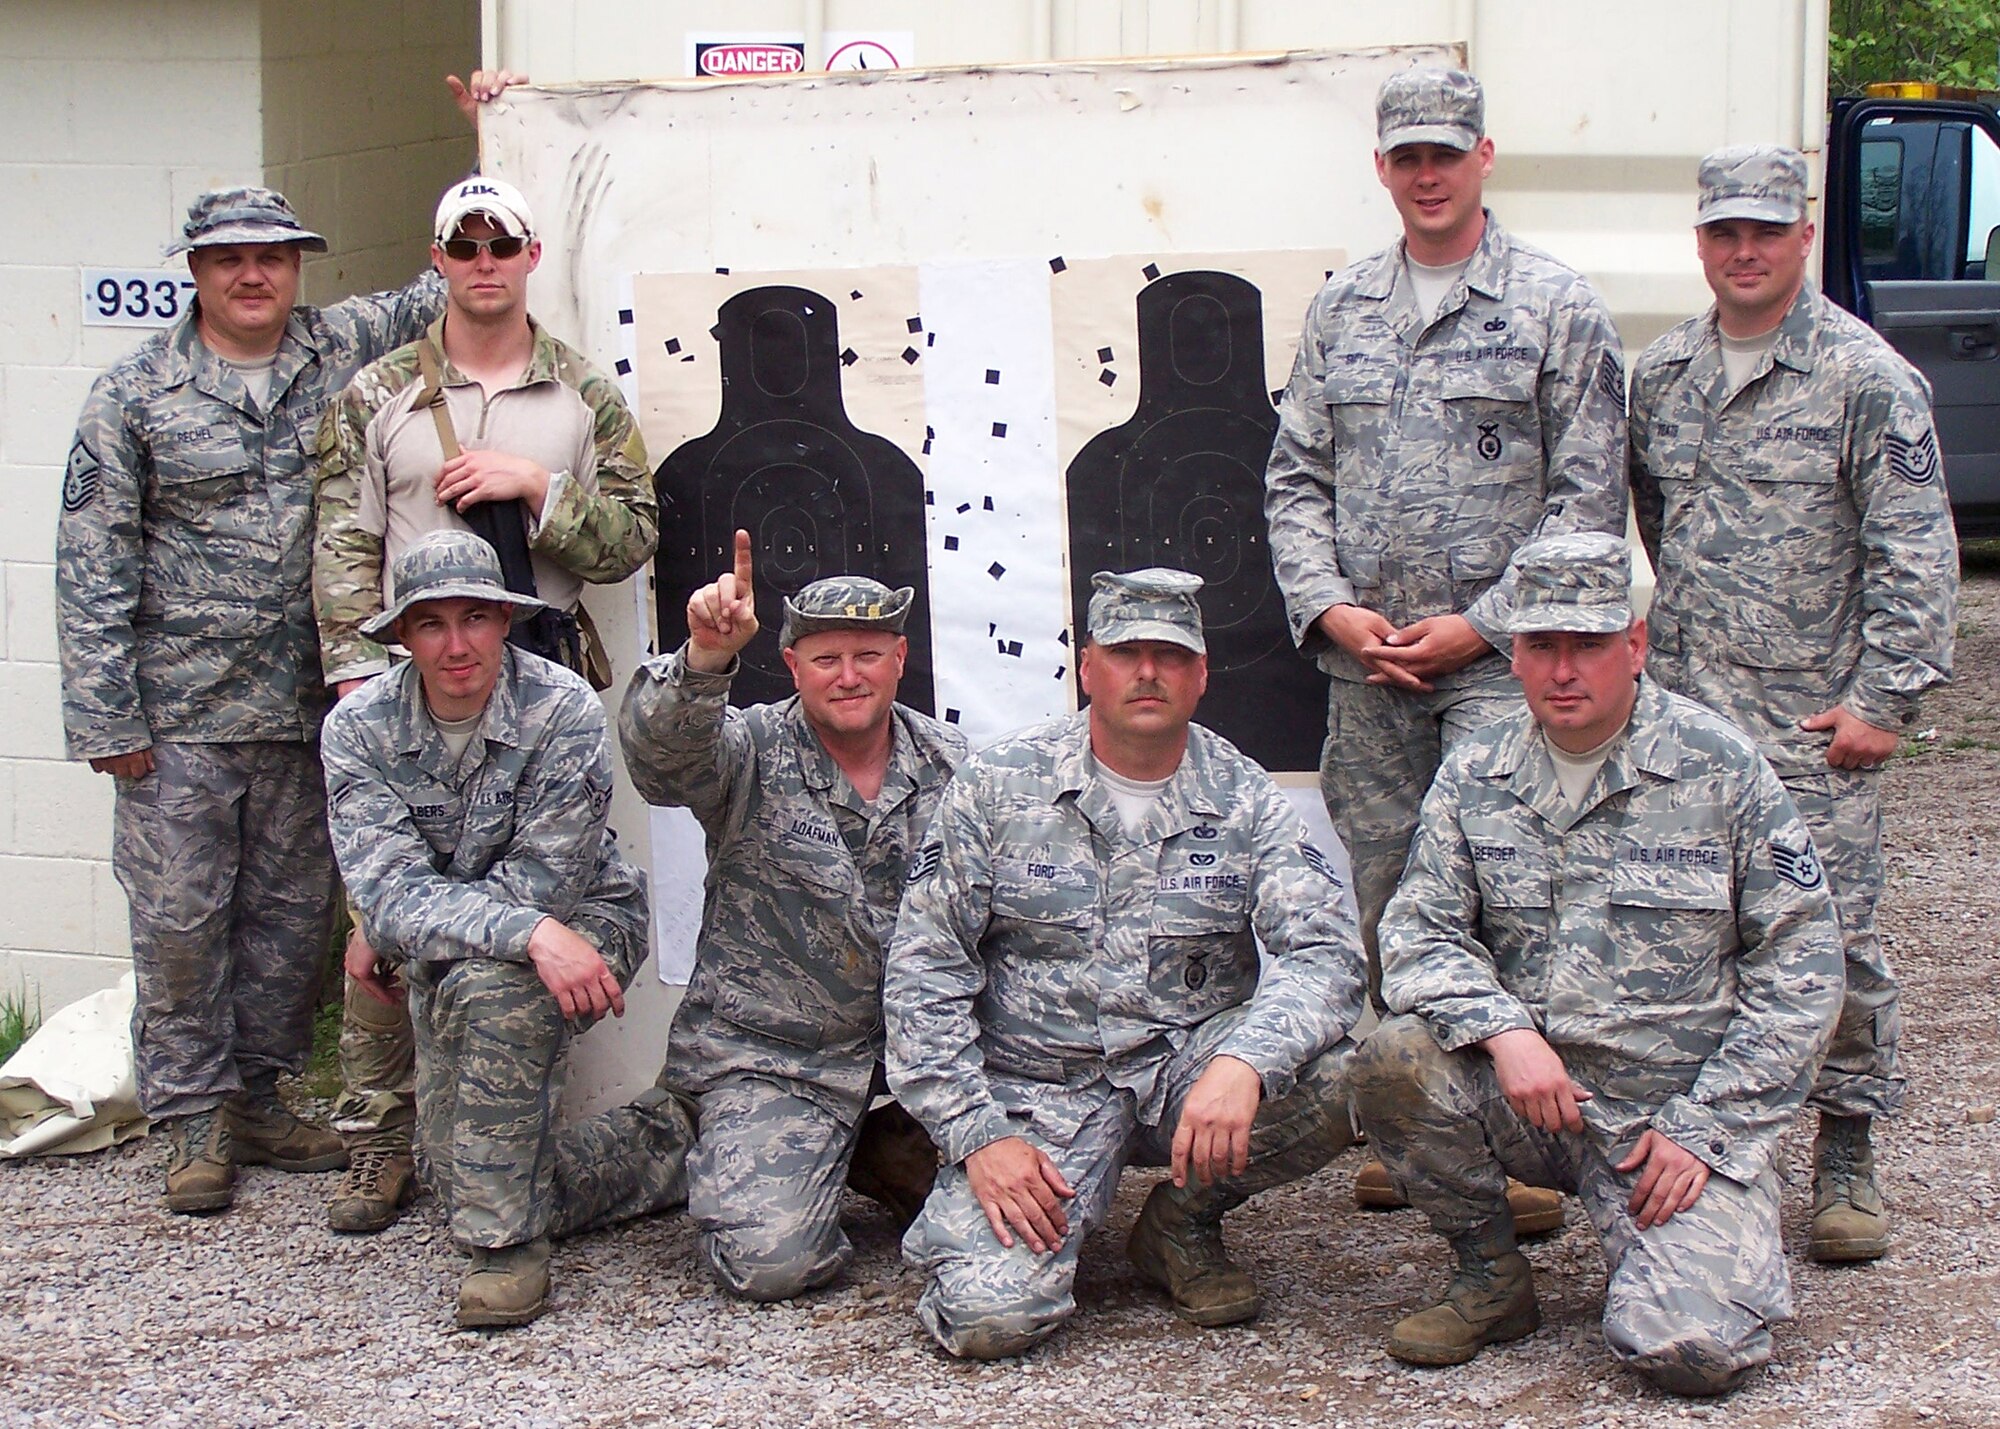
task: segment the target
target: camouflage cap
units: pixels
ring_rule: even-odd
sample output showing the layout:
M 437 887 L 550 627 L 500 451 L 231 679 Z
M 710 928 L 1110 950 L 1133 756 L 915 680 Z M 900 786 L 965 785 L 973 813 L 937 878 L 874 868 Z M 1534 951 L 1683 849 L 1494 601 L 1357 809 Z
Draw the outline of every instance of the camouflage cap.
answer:
M 1483 91 L 1477 79 L 1463 71 L 1433 67 L 1419 67 L 1399 71 L 1384 82 L 1377 97 L 1378 152 L 1385 154 L 1399 146 L 1416 143 L 1435 143 L 1463 152 L 1475 148 L 1484 133 Z
M 901 634 L 915 594 L 913 586 L 894 589 L 867 577 L 844 575 L 818 579 L 784 601 L 784 618 L 780 634 L 780 648 L 789 649 L 805 636 L 836 630 L 873 630 Z
M 262 186 L 244 186 L 201 193 L 189 207 L 181 238 L 165 246 L 162 253 L 168 257 L 194 248 L 235 244 L 296 244 L 307 251 L 326 252 L 329 245 L 321 235 L 305 229 L 283 194 Z
M 1538 632 L 1621 633 L 1632 624 L 1630 547 L 1623 538 L 1601 533 L 1576 533 L 1538 539 L 1518 549 L 1511 564 L 1516 578 L 1512 609 L 1504 625 L 1511 635 Z
M 1700 194 L 1696 227 L 1733 218 L 1788 224 L 1804 219 L 1807 211 L 1807 166 L 1803 155 L 1792 149 L 1766 143 L 1734 146 L 1715 151 L 1702 159 L 1698 173 Z
M 1099 572 L 1092 576 L 1093 591 L 1088 608 L 1089 638 L 1101 646 L 1140 641 L 1157 641 L 1175 644 L 1204 655 L 1206 651 L 1201 612 L 1196 596 L 1205 583 L 1200 577 L 1181 570 L 1155 567 L 1127 573 Z
M 515 620 L 547 606 L 541 599 L 507 590 L 497 553 L 484 539 L 472 532 L 452 529 L 432 532 L 397 554 L 391 566 L 391 585 L 395 593 L 395 603 L 360 626 L 362 634 L 380 641 L 411 606 L 425 601 L 461 598 L 502 602 L 514 606 Z

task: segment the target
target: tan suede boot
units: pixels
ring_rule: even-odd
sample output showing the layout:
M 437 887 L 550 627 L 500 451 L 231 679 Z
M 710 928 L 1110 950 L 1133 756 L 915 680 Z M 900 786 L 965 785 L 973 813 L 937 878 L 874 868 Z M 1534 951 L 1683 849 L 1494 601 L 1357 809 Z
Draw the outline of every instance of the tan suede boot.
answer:
M 545 1236 L 528 1242 L 495 1250 L 473 1249 L 469 1268 L 461 1281 L 456 1318 L 458 1326 L 472 1329 L 525 1325 L 538 1317 L 544 1309 L 550 1285 L 551 1241 Z
M 169 1150 L 164 1199 L 169 1210 L 181 1214 L 213 1213 L 226 1209 L 232 1204 L 235 1169 L 226 1119 L 219 1108 L 173 1119 L 169 1125 Z
M 1889 1220 L 1875 1180 L 1870 1117 L 1839 1117 L 1822 1113 L 1814 1146 L 1814 1204 L 1808 1247 L 1809 1258 L 1820 1263 L 1864 1262 L 1880 1258 L 1889 1246 Z
M 1539 1328 L 1541 1320 L 1528 1261 L 1510 1245 L 1481 1244 L 1469 1238 L 1454 1244 L 1460 1267 L 1439 1303 L 1403 1319 L 1394 1326 L 1385 1345 L 1390 1355 L 1407 1363 L 1430 1366 L 1454 1365 L 1472 1360 L 1485 1345 L 1521 1339 Z
M 361 1146 L 350 1151 L 348 1168 L 328 1206 L 328 1221 L 334 1231 L 352 1234 L 372 1234 L 385 1230 L 399 1219 L 402 1207 L 414 1197 L 416 1184 L 414 1159 L 407 1149 L 400 1151 L 384 1146 Z
M 1507 1197 L 1516 1236 L 1523 1239 L 1545 1236 L 1561 1229 L 1565 1222 L 1565 1210 L 1562 1195 L 1553 1189 L 1528 1185 L 1510 1178 L 1507 1187 Z
M 1509 1178 L 1507 1195 L 1517 1237 L 1525 1239 L 1540 1237 L 1560 1230 L 1565 1223 L 1565 1210 L 1560 1192 L 1530 1185 Z M 1354 1184 L 1354 1198 L 1358 1207 L 1374 1210 L 1404 1209 L 1410 1204 L 1393 1181 L 1384 1163 L 1372 1158 L 1357 1173 Z
M 243 1092 L 231 1099 L 226 1108 L 235 1161 L 239 1165 L 268 1165 L 283 1172 L 318 1172 L 345 1168 L 348 1163 L 347 1151 L 336 1132 L 301 1120 L 273 1092 Z
M 847 1177 L 849 1189 L 886 1207 L 900 1229 L 906 1230 L 919 1214 L 930 1193 L 938 1167 L 938 1152 L 924 1128 L 899 1104 L 891 1102 L 868 1112 L 862 1121 Z
M 1371 1157 L 1361 1167 L 1355 1178 L 1353 1192 L 1356 1205 L 1362 1209 L 1387 1210 L 1407 1208 L 1410 1204 L 1392 1180 L 1385 1165 L 1378 1159 Z
M 1186 1217 L 1174 1202 L 1172 1183 L 1161 1182 L 1149 1196 L 1127 1242 L 1127 1258 L 1144 1279 L 1168 1291 L 1177 1314 L 1199 1326 L 1216 1327 L 1249 1321 L 1261 1311 L 1261 1296 L 1252 1278 L 1229 1260 L 1221 1238 L 1219 1220 Z

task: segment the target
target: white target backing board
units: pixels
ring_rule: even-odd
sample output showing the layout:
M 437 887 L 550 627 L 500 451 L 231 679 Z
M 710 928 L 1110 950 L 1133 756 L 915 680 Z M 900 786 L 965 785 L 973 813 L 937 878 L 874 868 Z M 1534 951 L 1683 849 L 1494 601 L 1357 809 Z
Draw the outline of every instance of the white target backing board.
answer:
M 1149 265 L 1167 276 L 1199 267 L 1248 277 L 1261 292 L 1267 387 L 1281 388 L 1306 302 L 1325 270 L 1393 238 L 1396 217 L 1372 170 L 1374 92 L 1397 68 L 1462 60 L 1456 47 L 1414 46 L 1383 50 L 805 76 L 781 80 L 515 89 L 481 115 L 482 165 L 525 191 L 546 249 L 529 294 L 538 319 L 626 379 L 655 466 L 715 429 L 722 404 L 715 338 L 723 303 L 756 287 L 791 287 L 832 302 L 838 323 L 843 411 L 857 431 L 885 438 L 919 467 L 927 491 L 922 532 L 936 644 L 934 702 L 978 739 L 1074 705 L 1065 470 L 1092 436 L 1133 416 L 1140 372 L 1117 354 L 1139 337 L 1135 303 Z M 667 981 L 684 981 L 701 894 L 700 836 L 683 815 L 644 810 L 627 786 L 613 814 L 627 842 L 644 829 L 654 874 L 658 969 Z M 656 639 L 633 618 L 656 603 L 592 592 L 591 605 L 626 670 Z M 630 1067 L 592 1070 L 590 1045 L 579 1050 L 584 1083 L 636 1085 L 648 1077 L 643 1035 L 608 1042 Z M 1318 813 L 1308 778 L 1282 777 L 1305 813 Z

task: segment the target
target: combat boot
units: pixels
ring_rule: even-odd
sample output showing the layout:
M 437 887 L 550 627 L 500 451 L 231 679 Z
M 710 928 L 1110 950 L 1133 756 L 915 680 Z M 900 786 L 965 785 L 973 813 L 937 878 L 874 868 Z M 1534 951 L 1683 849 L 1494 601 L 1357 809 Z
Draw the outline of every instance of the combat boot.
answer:
M 219 1108 L 173 1119 L 169 1129 L 169 1150 L 164 1199 L 169 1210 L 182 1214 L 212 1213 L 226 1209 L 232 1204 L 235 1172 L 227 1120 Z
M 347 1151 L 336 1132 L 300 1120 L 279 1098 L 275 1091 L 245 1091 L 230 1099 L 226 1112 L 237 1165 L 268 1165 L 283 1172 L 318 1172 L 345 1168 L 348 1164 Z
M 415 1196 L 415 1161 L 407 1149 L 398 1150 L 382 1146 L 361 1146 L 350 1151 L 348 1168 L 329 1205 L 328 1218 L 331 1228 L 337 1232 L 357 1234 L 379 1233 L 395 1223 L 403 1206 Z
M 1870 1117 L 1843 1117 L 1822 1113 L 1814 1146 L 1814 1199 L 1808 1253 L 1813 1262 L 1842 1263 L 1880 1259 L 1889 1246 L 1888 1217 L 1875 1180 Z
M 484 1328 L 518 1326 L 529 1323 L 543 1313 L 550 1285 L 551 1240 L 544 1236 L 528 1242 L 494 1250 L 472 1249 L 470 1266 L 460 1284 L 456 1322 L 462 1328 Z
M 868 1112 L 861 1123 L 847 1177 L 849 1189 L 886 1207 L 900 1230 L 906 1230 L 921 1211 L 929 1195 L 938 1169 L 938 1153 L 926 1131 L 900 1104 L 892 1102 Z
M 1379 1159 L 1371 1157 L 1361 1167 L 1355 1178 L 1353 1192 L 1356 1205 L 1362 1209 L 1379 1210 L 1406 1209 L 1410 1204 L 1392 1180 L 1386 1167 Z
M 1566 1217 L 1561 1193 L 1546 1188 L 1530 1186 L 1510 1178 L 1507 1185 L 1507 1197 L 1517 1237 L 1525 1239 L 1549 1235 L 1563 1228 Z M 1365 1209 L 1386 1210 L 1405 1208 L 1410 1204 L 1391 1178 L 1385 1165 L 1377 1159 L 1369 1159 L 1357 1174 L 1354 1185 L 1354 1196 L 1357 1206 Z
M 1252 1278 L 1229 1260 L 1221 1238 L 1219 1218 L 1187 1215 L 1175 1202 L 1172 1184 L 1163 1181 L 1150 1193 L 1127 1243 L 1127 1258 L 1145 1280 L 1168 1291 L 1178 1315 L 1204 1328 L 1224 1326 L 1253 1319 L 1261 1311 L 1261 1296 Z
M 1389 1354 L 1407 1363 L 1429 1366 L 1455 1365 L 1472 1360 L 1485 1345 L 1517 1340 L 1534 1332 L 1542 1323 L 1528 1261 L 1508 1242 L 1488 1243 L 1469 1237 L 1453 1241 L 1460 1267 L 1439 1303 L 1397 1322 L 1385 1343 Z

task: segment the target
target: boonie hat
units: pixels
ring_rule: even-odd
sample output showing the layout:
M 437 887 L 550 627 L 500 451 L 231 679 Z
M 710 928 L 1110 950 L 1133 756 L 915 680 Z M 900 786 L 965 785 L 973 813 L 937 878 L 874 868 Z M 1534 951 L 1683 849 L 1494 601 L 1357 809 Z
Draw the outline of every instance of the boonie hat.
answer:
M 784 617 L 780 634 L 780 648 L 789 649 L 805 636 L 835 630 L 852 629 L 882 631 L 901 635 L 914 595 L 914 587 L 892 588 L 863 576 L 841 575 L 814 581 L 784 601 Z
M 329 246 L 322 236 L 305 228 L 283 194 L 260 186 L 246 186 L 203 192 L 191 204 L 179 238 L 162 248 L 166 257 L 200 247 L 239 244 L 296 244 L 306 251 L 325 252 Z
M 1393 74 L 1382 85 L 1377 98 L 1378 152 L 1385 154 L 1396 147 L 1416 143 L 1435 143 L 1463 152 L 1473 149 L 1484 134 L 1483 91 L 1477 79 L 1463 71 L 1434 67 L 1416 67 Z
M 1518 549 L 1511 564 L 1516 577 L 1512 608 L 1504 627 L 1510 634 L 1557 632 L 1604 634 L 1622 632 L 1632 624 L 1630 547 L 1623 538 L 1601 533 L 1579 533 L 1541 538 Z
M 1807 211 L 1807 166 L 1801 153 L 1778 145 L 1754 144 L 1728 147 L 1709 154 L 1701 162 L 1698 174 L 1700 195 L 1696 227 L 1733 218 L 1788 224 L 1804 219 Z
M 391 584 L 396 596 L 394 604 L 359 627 L 368 638 L 379 640 L 386 636 L 403 613 L 419 602 L 459 598 L 494 601 L 512 605 L 515 620 L 547 606 L 541 599 L 507 590 L 497 554 L 488 542 L 472 532 L 454 529 L 432 532 L 399 553 L 391 564 Z
M 465 219 L 475 214 L 485 215 L 506 234 L 517 237 L 527 237 L 533 233 L 533 217 L 525 199 L 517 188 L 503 180 L 482 176 L 474 176 L 451 185 L 441 199 L 434 217 L 434 239 L 441 243 L 452 237 Z
M 1088 608 L 1089 637 L 1099 645 L 1114 645 L 1138 641 L 1157 641 L 1175 644 L 1200 654 L 1206 653 L 1201 613 L 1196 597 L 1205 582 L 1198 576 L 1178 569 L 1153 567 L 1127 573 L 1099 572 L 1092 576 L 1093 591 Z

